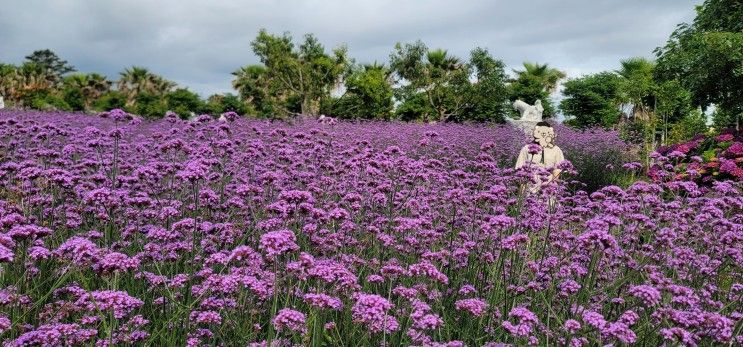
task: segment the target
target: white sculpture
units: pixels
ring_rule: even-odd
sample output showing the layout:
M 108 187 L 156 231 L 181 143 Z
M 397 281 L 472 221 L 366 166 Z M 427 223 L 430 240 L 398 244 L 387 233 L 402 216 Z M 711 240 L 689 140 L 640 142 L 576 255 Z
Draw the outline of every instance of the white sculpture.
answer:
M 521 116 L 520 120 L 527 121 L 531 121 L 538 122 L 542 121 L 542 114 L 544 110 L 541 104 L 541 100 L 538 99 L 533 106 L 526 103 L 520 100 L 517 100 L 513 103 L 513 107 L 520 112 Z
M 543 113 L 544 109 L 541 103 L 541 100 L 536 100 L 535 104 L 532 106 L 521 100 L 516 100 L 513 104 L 513 106 L 521 115 L 520 119 L 515 120 L 511 119 L 507 119 L 509 123 L 523 130 L 526 136 L 531 135 L 537 123 L 543 121 Z
M 4 109 L 5 106 L 3 97 L 1 95 L 0 97 L 0 109 Z

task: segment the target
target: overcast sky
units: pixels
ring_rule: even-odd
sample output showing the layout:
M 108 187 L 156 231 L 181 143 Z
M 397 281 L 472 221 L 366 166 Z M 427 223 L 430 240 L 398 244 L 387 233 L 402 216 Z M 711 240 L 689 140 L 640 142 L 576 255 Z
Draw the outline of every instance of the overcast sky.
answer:
M 635 56 L 652 57 L 652 49 L 663 44 L 678 23 L 693 20 L 694 6 L 702 0 L 419 0 L 415 1 L 395 0 L 274 0 L 4 0 L 0 5 L 0 62 L 20 63 L 32 50 L 50 48 L 83 72 L 102 72 L 114 80 L 124 68 L 134 65 L 143 66 L 205 96 L 214 93 L 231 91 L 231 72 L 243 65 L 258 62 L 249 46 L 261 27 L 278 34 L 288 30 L 298 40 L 304 33 L 314 33 L 328 49 L 346 43 L 352 57 L 361 62 L 387 62 L 395 42 L 411 42 L 421 38 L 430 48 L 443 48 L 462 58 L 467 58 L 470 50 L 477 46 L 485 47 L 512 68 L 518 68 L 523 61 L 547 62 L 573 76 L 618 68 L 619 59 Z

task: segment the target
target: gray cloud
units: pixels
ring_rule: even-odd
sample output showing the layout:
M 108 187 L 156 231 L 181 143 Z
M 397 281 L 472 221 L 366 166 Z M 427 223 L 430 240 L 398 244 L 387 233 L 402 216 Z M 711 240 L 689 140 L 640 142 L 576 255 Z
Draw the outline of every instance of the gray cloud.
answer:
M 144 66 L 205 96 L 212 93 L 230 91 L 230 73 L 240 66 L 257 61 L 250 48 L 250 42 L 261 27 L 275 33 L 290 31 L 296 39 L 309 32 L 313 33 L 329 48 L 346 43 L 352 57 L 362 62 L 386 62 L 395 42 L 410 42 L 420 38 L 431 48 L 444 48 L 464 59 L 475 46 L 486 47 L 511 68 L 518 68 L 523 61 L 547 62 L 573 76 L 617 68 L 620 59 L 633 56 L 652 57 L 652 49 L 663 44 L 678 23 L 693 20 L 694 8 L 702 0 L 562 0 L 480 1 L 304 0 L 293 1 L 281 0 L 215 0 L 211 1 L 179 0 L 150 1 L 146 0 L 4 0 L 0 14 L 0 61 L 18 63 L 34 49 L 50 48 L 84 72 L 99 71 L 115 80 L 121 70 L 132 65 Z

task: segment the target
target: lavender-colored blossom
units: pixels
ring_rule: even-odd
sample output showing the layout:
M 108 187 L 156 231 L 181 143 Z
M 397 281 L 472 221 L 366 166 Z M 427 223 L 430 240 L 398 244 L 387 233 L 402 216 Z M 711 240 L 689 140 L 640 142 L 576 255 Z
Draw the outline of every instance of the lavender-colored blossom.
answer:
M 399 325 L 395 317 L 388 314 L 388 311 L 394 307 L 388 300 L 378 295 L 372 294 L 366 294 L 360 293 L 356 295 L 356 301 L 352 308 L 352 315 L 354 322 L 365 324 L 371 332 L 384 332 L 388 333 L 398 330 Z
M 659 304 L 661 299 L 661 293 L 655 288 L 649 285 L 637 285 L 639 286 L 634 286 L 629 289 L 628 293 L 633 296 L 641 300 L 645 306 L 653 306 Z
M 305 333 L 307 330 L 305 319 L 306 319 L 304 314 L 298 311 L 288 308 L 284 308 L 279 311 L 276 316 L 273 320 L 273 324 L 276 329 L 280 331 L 285 330 L 294 332 Z
M 463 299 L 456 301 L 455 306 L 457 310 L 465 311 L 477 317 L 481 316 L 487 311 L 488 305 L 484 300 L 476 298 L 472 298 L 468 299 Z
M 115 110 L 100 118 L 71 113 L 3 109 L 0 115 L 0 261 L 6 286 L 0 289 L 0 332 L 8 345 L 242 345 L 274 346 L 396 343 L 415 346 L 591 345 L 735 345 L 743 342 L 737 329 L 743 314 L 739 308 L 743 287 L 738 276 L 743 259 L 740 210 L 743 173 L 741 134 L 724 132 L 722 142 L 703 134 L 685 143 L 661 147 L 645 169 L 636 146 L 622 141 L 617 130 L 576 130 L 560 124 L 552 125 L 565 156 L 560 177 L 534 194 L 520 189 L 534 177 L 528 172 L 511 168 L 528 138 L 509 125 L 425 124 L 395 122 L 294 119 L 290 122 L 247 118 L 228 113 L 185 120 L 170 112 L 163 120 L 143 119 Z M 625 185 L 625 179 L 637 178 L 646 169 L 650 177 Z
M 274 257 L 285 253 L 299 250 L 299 247 L 296 243 L 296 236 L 291 230 L 280 230 L 279 231 L 269 232 L 261 236 L 259 248 L 265 251 L 269 257 Z

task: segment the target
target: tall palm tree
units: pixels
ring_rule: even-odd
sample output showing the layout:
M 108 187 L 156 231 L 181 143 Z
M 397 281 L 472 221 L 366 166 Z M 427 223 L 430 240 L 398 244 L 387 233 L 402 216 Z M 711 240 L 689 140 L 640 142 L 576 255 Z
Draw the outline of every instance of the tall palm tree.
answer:
M 262 65 L 246 65 L 231 74 L 235 77 L 232 82 L 232 86 L 238 93 L 243 100 L 257 109 L 261 109 L 264 105 L 262 104 L 269 102 L 269 97 L 272 96 L 269 92 L 268 69 Z M 280 97 L 277 99 L 284 99 Z
M 546 91 L 552 93 L 556 91 L 560 81 L 566 77 L 566 73 L 557 69 L 549 67 L 548 63 L 542 64 L 537 63 L 523 62 L 524 71 L 514 70 L 514 72 L 519 77 L 526 75 L 535 77 L 542 82 Z
M 176 85 L 175 83 L 150 72 L 147 68 L 134 66 L 120 73 L 120 78 L 117 84 L 118 89 L 127 96 L 127 105 L 132 105 L 139 94 L 147 93 L 157 95 L 163 95 L 171 91 Z
M 615 72 L 623 78 L 619 88 L 620 102 L 630 109 L 630 113 L 635 120 L 647 121 L 650 117 L 650 111 L 653 109 L 651 103 L 654 96 L 655 83 L 653 77 L 655 63 L 643 57 L 637 57 L 626 59 L 621 61 L 621 68 Z
M 458 112 L 463 105 L 463 98 L 455 97 L 450 96 L 460 94 L 453 90 L 457 86 L 461 85 L 462 79 L 467 79 L 469 75 L 469 67 L 458 58 L 448 54 L 447 50 L 439 49 L 429 50 L 426 55 L 427 63 L 424 67 L 424 73 L 427 78 L 426 84 L 423 88 L 426 94 L 429 104 L 436 112 L 436 121 L 445 121 L 452 115 Z M 427 115 L 424 114 L 424 120 L 427 121 Z
M 0 95 L 7 99 L 5 100 L 11 101 L 11 95 L 15 93 L 15 84 L 13 78 L 16 73 L 16 67 L 13 65 L 0 63 Z
M 435 49 L 427 52 L 427 58 L 428 62 L 432 67 L 448 71 L 456 70 L 462 67 L 461 61 L 457 57 L 449 55 L 447 50 L 440 49 Z
M 97 73 L 92 73 L 88 74 L 75 74 L 64 77 L 63 82 L 64 86 L 68 88 L 79 89 L 83 97 L 85 109 L 89 109 L 93 101 L 99 98 L 104 94 L 110 91 L 112 83 L 104 76 Z
M 384 63 L 380 63 L 376 61 L 372 63 L 363 64 L 363 68 L 365 72 L 372 71 L 378 71 L 384 74 L 386 80 L 390 85 L 394 85 L 394 71 L 388 67 Z
M 156 75 L 154 75 L 152 83 L 152 93 L 156 95 L 164 95 L 174 90 L 177 86 L 176 82 L 171 81 Z
M 24 98 L 29 95 L 39 92 L 49 92 L 53 90 L 55 86 L 55 82 L 46 71 L 33 63 L 25 63 L 19 67 L 8 65 L 0 66 L 0 92 L 7 100 L 23 107 Z
M 655 66 L 654 62 L 643 57 L 635 57 L 626 59 L 620 61 L 621 68 L 615 72 L 625 78 L 631 78 L 636 75 L 651 76 L 654 71 Z

